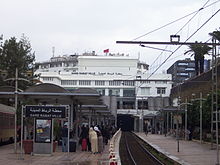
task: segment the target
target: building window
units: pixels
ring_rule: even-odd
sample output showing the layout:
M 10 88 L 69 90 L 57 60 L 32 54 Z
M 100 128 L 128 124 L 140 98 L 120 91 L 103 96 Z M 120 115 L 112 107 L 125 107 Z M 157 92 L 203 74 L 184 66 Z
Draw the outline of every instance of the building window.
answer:
M 135 90 L 133 89 L 123 89 L 123 97 L 134 97 L 135 95 Z
M 167 81 L 155 81 L 155 84 L 167 84 Z
M 188 63 L 185 63 L 181 62 L 183 63 L 178 63 L 178 66 L 188 66 Z
M 43 81 L 53 81 L 53 77 L 43 77 Z
M 77 85 L 77 81 L 75 80 L 61 80 L 61 85 Z
M 129 81 L 131 80 L 127 81 L 123 81 L 123 86 L 134 86 L 134 81 Z
M 143 99 L 139 100 L 138 101 L 138 109 L 148 109 L 148 101 L 146 100 L 141 100 Z
M 79 85 L 83 85 L 87 86 L 91 85 L 91 81 L 89 80 L 79 80 Z
M 150 82 L 151 81 L 143 80 L 145 81 L 140 81 L 141 86 L 143 84 L 149 84 Z
M 124 109 L 135 109 L 135 102 L 131 101 L 123 101 L 123 106 L 122 104 L 123 108 Z
M 109 92 L 109 96 L 119 96 L 120 92 L 120 89 L 110 89 Z
M 98 93 L 102 96 L 105 96 L 105 89 L 96 89 Z
M 157 90 L 157 94 L 166 94 L 166 88 L 162 87 L 158 87 Z
M 105 86 L 105 81 L 96 80 L 95 83 L 96 86 Z
M 185 71 L 195 71 L 195 68 L 186 68 Z
M 188 73 L 177 73 L 177 75 L 184 76 L 188 76 Z
M 150 88 L 148 87 L 141 87 L 141 95 L 150 95 Z
M 121 85 L 121 81 L 109 81 L 109 86 L 120 86 Z

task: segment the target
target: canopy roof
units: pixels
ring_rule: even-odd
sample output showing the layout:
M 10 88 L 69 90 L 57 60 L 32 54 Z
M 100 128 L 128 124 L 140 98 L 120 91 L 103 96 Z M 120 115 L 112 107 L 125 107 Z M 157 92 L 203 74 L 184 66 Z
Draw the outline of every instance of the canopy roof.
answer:
M 57 85 L 48 83 L 44 83 L 36 85 L 30 87 L 24 91 L 18 91 L 18 94 L 17 92 L 19 98 L 32 99 L 38 102 L 49 104 L 69 104 L 88 105 L 103 105 L 102 99 L 101 98 L 99 94 L 96 90 L 89 88 L 80 88 L 75 90 L 71 92 Z M 13 87 L 1 87 L 0 90 L 0 98 L 14 98 L 15 96 L 15 88 Z
M 15 114 L 15 108 L 10 106 L 7 106 L 3 104 L 0 104 L 0 113 L 14 114 Z

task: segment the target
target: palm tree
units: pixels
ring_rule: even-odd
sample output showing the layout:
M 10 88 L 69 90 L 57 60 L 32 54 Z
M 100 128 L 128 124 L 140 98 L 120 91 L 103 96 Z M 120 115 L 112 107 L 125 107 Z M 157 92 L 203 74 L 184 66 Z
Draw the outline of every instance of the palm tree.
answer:
M 212 48 L 207 45 L 203 44 L 200 44 L 197 42 L 198 41 L 194 42 L 199 44 L 194 44 L 189 45 L 189 50 L 184 53 L 185 54 L 189 54 L 190 52 L 191 56 L 194 56 L 195 64 L 196 75 L 198 75 L 204 72 L 204 55 L 208 54 L 208 53 Z
M 220 31 L 216 30 L 217 31 L 214 31 L 211 33 L 208 34 L 213 37 L 220 42 Z

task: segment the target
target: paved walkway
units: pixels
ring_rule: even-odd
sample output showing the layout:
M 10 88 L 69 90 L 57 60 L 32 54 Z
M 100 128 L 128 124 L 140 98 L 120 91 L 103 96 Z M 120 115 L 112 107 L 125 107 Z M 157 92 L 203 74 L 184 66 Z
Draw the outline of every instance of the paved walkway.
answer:
M 216 163 L 217 158 L 217 154 L 216 150 L 211 150 L 211 148 L 210 144 L 202 143 L 195 141 L 190 141 L 180 140 L 179 143 L 179 152 L 177 152 L 177 140 L 174 138 L 170 136 L 165 137 L 164 135 L 152 134 L 148 134 L 147 136 L 143 133 L 136 133 L 138 136 L 145 140 L 158 150 L 159 150 L 168 156 L 176 160 L 180 163 L 184 165 L 215 165 Z
M 66 153 L 61 152 L 61 146 L 59 146 L 57 150 L 53 155 L 54 156 L 32 156 L 28 154 L 24 154 L 24 158 L 23 160 L 19 159 L 21 158 L 20 153 L 16 154 L 14 152 L 13 147 L 14 147 L 11 143 L 11 145 L 0 146 L 0 165 L 108 165 L 108 158 L 109 154 L 108 149 L 108 145 L 105 146 L 105 151 L 101 154 L 93 154 L 89 152 L 85 151 L 80 151 L 79 149 L 75 152 L 70 152 L 69 155 Z

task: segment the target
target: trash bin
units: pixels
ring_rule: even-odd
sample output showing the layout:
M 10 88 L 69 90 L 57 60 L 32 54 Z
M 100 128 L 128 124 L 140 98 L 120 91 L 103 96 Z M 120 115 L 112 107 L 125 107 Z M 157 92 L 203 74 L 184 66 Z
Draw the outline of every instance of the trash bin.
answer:
M 76 141 L 72 140 L 70 140 L 69 143 L 69 152 L 76 152 Z
M 23 146 L 25 155 L 26 154 L 31 154 L 33 151 L 33 140 L 23 140 Z

